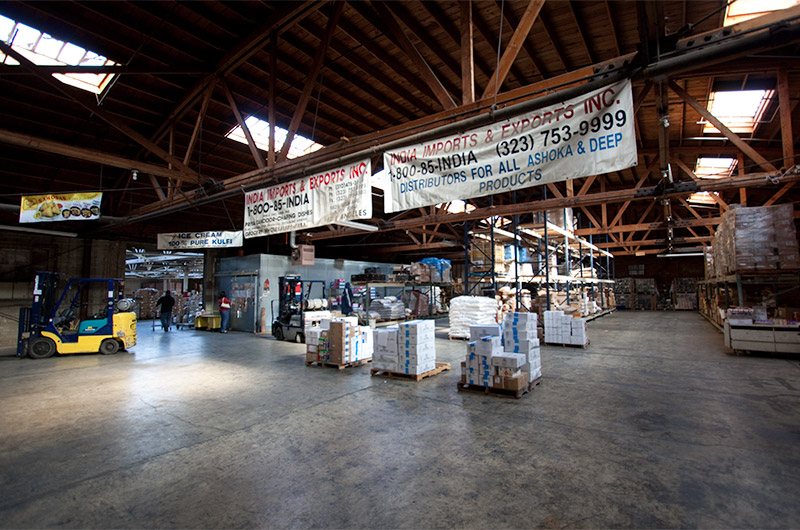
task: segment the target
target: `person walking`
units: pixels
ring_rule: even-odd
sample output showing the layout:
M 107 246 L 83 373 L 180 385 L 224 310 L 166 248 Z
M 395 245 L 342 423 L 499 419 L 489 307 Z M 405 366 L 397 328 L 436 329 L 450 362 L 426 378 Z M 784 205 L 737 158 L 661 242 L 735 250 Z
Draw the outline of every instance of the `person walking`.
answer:
M 170 291 L 166 290 L 163 296 L 158 299 L 155 306 L 160 306 L 160 321 L 165 332 L 169 331 L 171 322 L 172 310 L 175 303 L 174 298 L 170 295 Z
M 221 317 L 221 322 L 220 333 L 227 333 L 230 313 L 231 302 L 226 296 L 226 294 L 223 290 L 220 294 L 220 297 L 218 301 L 219 309 Z

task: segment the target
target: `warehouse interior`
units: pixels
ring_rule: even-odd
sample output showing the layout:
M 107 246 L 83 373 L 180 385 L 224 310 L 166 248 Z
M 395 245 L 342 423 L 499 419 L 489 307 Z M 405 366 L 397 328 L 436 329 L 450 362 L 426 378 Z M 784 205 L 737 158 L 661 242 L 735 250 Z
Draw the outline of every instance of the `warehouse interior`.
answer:
M 0 393 L 2 400 L 0 528 L 412 527 L 797 527 L 800 490 L 800 258 L 797 235 L 800 170 L 794 152 L 800 129 L 800 3 L 796 0 L 543 0 L 8 2 L 0 4 Z M 168 289 L 176 297 L 166 333 L 157 303 Z

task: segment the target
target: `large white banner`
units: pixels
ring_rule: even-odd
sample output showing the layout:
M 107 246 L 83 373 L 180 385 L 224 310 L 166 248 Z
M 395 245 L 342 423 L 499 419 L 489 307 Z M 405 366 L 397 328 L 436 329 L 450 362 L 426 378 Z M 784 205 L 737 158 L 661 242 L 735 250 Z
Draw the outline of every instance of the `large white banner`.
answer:
M 355 219 L 366 219 L 372 217 L 371 178 L 371 161 L 367 159 L 347 166 L 245 194 L 244 237 L 249 238 L 337 223 L 337 222 Z
M 186 232 L 157 234 L 157 248 L 160 250 L 173 250 L 177 249 L 184 250 L 197 249 L 220 248 L 241 247 L 243 244 L 243 235 L 242 231 L 211 231 L 207 232 Z
M 477 129 L 384 153 L 384 166 L 390 174 L 390 186 L 386 191 L 385 211 L 389 213 L 461 199 L 484 196 L 542 184 L 616 171 L 636 165 L 637 161 L 631 81 L 626 80 L 561 103 L 533 111 Z

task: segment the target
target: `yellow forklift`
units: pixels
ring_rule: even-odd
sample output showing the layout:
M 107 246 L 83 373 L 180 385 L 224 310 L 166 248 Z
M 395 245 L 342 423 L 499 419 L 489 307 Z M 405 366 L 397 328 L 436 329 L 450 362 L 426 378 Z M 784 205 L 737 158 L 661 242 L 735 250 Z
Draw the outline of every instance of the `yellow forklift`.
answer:
M 87 353 L 98 352 L 109 355 L 136 345 L 136 315 L 133 311 L 134 301 L 123 297 L 123 281 L 115 279 L 79 278 L 69 279 L 60 295 L 58 291 L 58 273 L 38 271 L 35 276 L 32 306 L 20 309 L 17 357 L 27 355 L 35 359 L 47 358 L 57 354 Z

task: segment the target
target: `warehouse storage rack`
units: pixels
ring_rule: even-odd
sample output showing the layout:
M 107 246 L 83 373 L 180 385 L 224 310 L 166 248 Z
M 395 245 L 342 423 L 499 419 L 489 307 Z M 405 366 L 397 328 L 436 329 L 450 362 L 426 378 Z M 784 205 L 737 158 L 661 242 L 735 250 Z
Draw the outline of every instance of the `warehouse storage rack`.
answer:
M 588 241 L 573 234 L 567 226 L 562 227 L 548 221 L 547 212 L 541 212 L 542 222 L 520 225 L 520 215 L 515 215 L 509 228 L 507 222 L 502 229 L 495 226 L 498 217 L 464 223 L 465 258 L 465 294 L 497 294 L 500 285 L 514 285 L 516 294 L 520 292 L 523 283 L 545 286 L 546 310 L 551 308 L 551 292 L 564 293 L 568 301 L 571 291 L 586 288 L 591 300 L 608 297 L 614 285 L 613 255 L 593 244 L 591 234 Z M 500 243 L 512 245 L 514 250 L 514 270 L 502 271 L 497 261 L 497 248 Z M 528 248 L 531 259 L 520 261 L 520 248 Z M 533 274 L 520 273 L 520 265 L 530 264 Z M 515 311 L 520 308 L 520 296 L 515 296 Z M 567 216 L 564 208 L 565 226 Z

